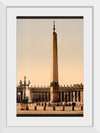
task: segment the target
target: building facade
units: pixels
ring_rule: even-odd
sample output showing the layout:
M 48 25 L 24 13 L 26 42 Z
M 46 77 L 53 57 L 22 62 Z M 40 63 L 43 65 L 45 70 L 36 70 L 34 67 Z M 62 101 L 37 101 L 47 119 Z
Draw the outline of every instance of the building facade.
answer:
M 64 102 L 68 104 L 68 105 L 73 103 L 73 102 L 77 104 L 75 105 L 83 105 L 83 84 L 74 84 L 76 85 L 66 86 L 59 86 L 59 101 L 60 103 Z M 28 97 L 29 101 L 30 102 L 34 103 L 39 102 L 50 102 L 50 87 L 44 87 L 46 86 L 42 87 L 43 86 L 39 87 L 35 87 L 36 86 L 32 87 L 26 87 L 26 96 Z M 17 103 L 21 103 L 23 101 L 24 97 L 24 87 L 18 86 L 17 87 Z

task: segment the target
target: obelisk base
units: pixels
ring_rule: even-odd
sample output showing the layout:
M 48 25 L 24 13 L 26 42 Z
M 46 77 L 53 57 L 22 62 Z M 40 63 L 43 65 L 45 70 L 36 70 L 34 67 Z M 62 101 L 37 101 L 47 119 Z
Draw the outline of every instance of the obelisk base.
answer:
M 50 88 L 50 94 L 51 92 L 50 97 L 50 102 L 53 103 L 55 102 L 59 102 L 59 91 L 58 86 L 53 86 L 51 87 Z

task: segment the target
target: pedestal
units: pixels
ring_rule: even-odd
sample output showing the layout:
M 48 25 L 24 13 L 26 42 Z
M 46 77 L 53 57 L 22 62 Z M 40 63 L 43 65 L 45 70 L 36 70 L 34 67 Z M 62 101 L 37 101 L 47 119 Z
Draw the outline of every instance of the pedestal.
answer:
M 59 88 L 57 87 L 51 87 L 50 90 L 51 94 L 50 97 L 51 95 L 50 101 L 51 103 L 55 102 L 59 102 Z

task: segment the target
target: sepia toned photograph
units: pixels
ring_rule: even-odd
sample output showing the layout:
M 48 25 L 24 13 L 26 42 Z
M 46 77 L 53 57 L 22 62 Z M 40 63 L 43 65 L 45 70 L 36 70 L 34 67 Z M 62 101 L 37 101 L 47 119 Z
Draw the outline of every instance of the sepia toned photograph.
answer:
M 38 17 L 30 16 L 16 16 L 16 39 L 17 37 L 16 44 L 16 76 L 17 74 L 16 81 L 16 117 L 43 117 L 45 116 L 50 117 L 84 117 L 84 100 L 83 95 L 84 97 L 83 64 L 83 20 L 84 20 L 83 16 L 42 16 Z

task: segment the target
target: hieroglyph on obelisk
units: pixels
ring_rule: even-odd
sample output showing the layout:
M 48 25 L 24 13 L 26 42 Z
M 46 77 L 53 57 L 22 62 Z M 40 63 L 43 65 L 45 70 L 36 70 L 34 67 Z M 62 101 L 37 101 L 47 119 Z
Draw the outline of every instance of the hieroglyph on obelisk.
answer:
M 55 31 L 55 22 L 54 20 L 53 27 L 52 41 L 51 48 L 51 77 L 50 92 L 50 101 L 53 102 L 59 102 L 59 90 L 58 75 L 58 59 L 57 44 L 57 33 Z

